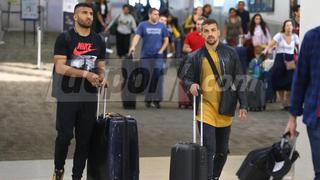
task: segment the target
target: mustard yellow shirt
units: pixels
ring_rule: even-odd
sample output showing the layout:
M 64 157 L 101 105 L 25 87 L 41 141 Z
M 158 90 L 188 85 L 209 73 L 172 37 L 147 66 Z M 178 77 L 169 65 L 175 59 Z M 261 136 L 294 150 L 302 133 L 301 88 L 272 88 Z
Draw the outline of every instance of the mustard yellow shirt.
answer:
M 180 38 L 181 34 L 180 33 L 175 26 L 172 26 L 172 32 L 174 36 L 174 38 L 177 38 L 175 39 Z
M 193 16 L 191 15 L 186 19 L 184 27 L 186 29 L 188 29 L 188 32 L 192 32 L 196 29 L 190 25 L 193 23 Z
M 227 127 L 231 125 L 232 123 L 232 117 L 227 116 L 219 114 L 219 110 L 220 94 L 220 88 L 216 81 L 215 77 L 212 70 L 208 60 L 207 58 L 204 58 L 202 62 L 201 86 L 201 88 L 203 91 L 203 117 L 204 123 L 208 124 L 215 127 Z M 209 50 L 209 53 L 213 60 L 215 65 L 216 66 L 219 73 L 220 75 L 221 73 L 220 65 L 217 53 L 213 50 Z M 200 105 L 199 103 L 197 118 L 198 121 L 200 121 Z

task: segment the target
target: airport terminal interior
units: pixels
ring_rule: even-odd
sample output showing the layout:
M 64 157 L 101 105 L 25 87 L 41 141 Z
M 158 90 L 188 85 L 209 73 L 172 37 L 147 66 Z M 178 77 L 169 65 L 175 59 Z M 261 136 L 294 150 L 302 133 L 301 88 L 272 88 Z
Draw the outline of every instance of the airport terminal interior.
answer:
M 53 65 L 54 47 L 56 39 L 60 33 L 73 27 L 73 9 L 76 4 L 86 0 L 0 0 L 0 145 L 0 180 L 44 180 L 51 179 L 54 168 L 54 160 L 55 140 L 57 135 L 56 126 L 56 120 L 57 110 L 56 99 L 51 96 L 53 76 Z M 140 22 L 148 19 L 148 8 L 157 8 L 160 14 L 172 17 L 175 25 L 182 28 L 175 28 L 181 30 L 177 36 L 173 33 L 173 39 L 169 43 L 163 67 L 163 97 L 160 108 L 155 104 L 148 108 L 144 101 L 144 93 L 136 93 L 136 109 L 129 109 L 123 108 L 121 83 L 123 79 L 121 75 L 121 67 L 125 56 L 118 57 L 116 33 L 101 31 L 104 36 L 106 44 L 106 78 L 109 84 L 107 91 L 106 110 L 135 118 L 137 122 L 140 165 L 140 180 L 169 180 L 171 148 L 178 142 L 192 142 L 193 120 L 192 99 L 189 106 L 180 105 L 182 88 L 177 72 L 186 54 L 182 52 L 182 47 L 185 42 L 183 38 L 189 33 L 185 25 L 187 19 L 201 7 L 208 4 L 211 8 L 211 12 L 207 15 L 207 19 L 214 19 L 218 22 L 221 33 L 220 42 L 228 42 L 223 30 L 228 27 L 225 23 L 229 17 L 229 8 L 238 8 L 238 0 L 107 0 L 104 7 L 106 13 L 102 19 L 106 28 L 121 12 L 124 4 L 128 4 L 138 26 Z M 289 116 L 289 112 L 279 99 L 279 95 L 275 94 L 274 98 L 268 99 L 262 108 L 249 108 L 246 121 L 241 121 L 238 116 L 238 108 L 232 120 L 229 148 L 229 155 L 221 176 L 221 180 L 238 180 L 236 173 L 247 155 L 252 150 L 270 146 L 280 140 L 286 128 Z M 280 32 L 283 22 L 288 19 L 296 19 L 293 9 L 299 5 L 299 25 L 298 34 L 301 43 L 306 32 L 312 28 L 319 26 L 320 22 L 316 14 L 320 6 L 320 1 L 280 0 L 244 0 L 245 8 L 250 14 L 250 21 L 255 14 L 259 13 L 266 23 L 271 37 Z M 289 172 L 283 179 L 289 180 L 312 180 L 314 175 L 309 142 L 305 126 L 302 121 L 302 117 L 298 117 L 298 130 L 300 134 L 297 140 L 296 148 L 300 155 Z M 72 139 L 65 167 L 64 180 L 72 180 L 72 160 L 75 149 L 75 140 Z M 271 69 L 275 58 L 275 53 L 269 53 L 265 67 Z M 141 40 L 133 56 L 133 60 L 139 64 L 140 59 Z M 242 66 L 249 78 L 250 75 L 249 64 L 251 59 L 247 58 Z M 239 38 L 235 47 L 241 48 L 247 45 Z M 238 37 L 245 37 L 244 28 Z M 104 103 L 100 103 L 99 109 L 102 113 Z M 82 179 L 88 179 L 85 170 Z M 132 42 L 134 31 L 130 37 Z M 196 138 L 199 142 L 199 132 Z

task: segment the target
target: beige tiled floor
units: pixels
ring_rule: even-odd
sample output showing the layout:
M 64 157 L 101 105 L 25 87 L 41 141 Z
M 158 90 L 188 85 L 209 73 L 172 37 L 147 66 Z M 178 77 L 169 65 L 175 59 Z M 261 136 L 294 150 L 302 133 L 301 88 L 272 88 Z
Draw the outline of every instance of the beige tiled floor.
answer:
M 4 161 L 0 162 L 0 179 L 3 180 L 47 180 L 51 178 L 52 171 L 53 167 L 53 160 L 37 160 L 35 161 Z M 152 157 L 150 158 L 140 158 L 140 180 L 165 180 L 169 179 L 169 171 L 170 157 Z M 226 165 L 221 179 L 226 180 L 233 180 L 237 179 L 235 173 L 239 167 L 244 157 L 240 156 L 230 156 Z M 66 166 L 65 180 L 71 180 L 71 169 L 72 161 L 68 159 Z
M 53 160 L 35 160 L 31 161 L 0 161 L 0 180 L 46 180 L 51 179 L 52 172 L 53 168 Z M 150 157 L 146 158 L 140 158 L 140 180 L 168 180 L 169 178 L 170 157 Z M 223 171 L 222 175 L 221 180 L 236 180 L 238 179 L 235 174 L 240 166 L 245 156 L 229 156 L 229 157 Z M 65 168 L 66 169 L 65 176 L 64 180 L 71 180 L 71 170 L 72 162 L 71 160 L 67 160 Z M 292 180 L 292 176 L 293 172 L 290 172 L 287 177 L 284 178 L 284 180 Z M 309 175 L 306 179 L 306 175 L 298 177 L 304 177 L 301 179 L 296 180 L 311 180 Z M 308 174 L 310 175 L 310 170 L 308 170 Z M 82 179 L 85 180 L 86 176 Z

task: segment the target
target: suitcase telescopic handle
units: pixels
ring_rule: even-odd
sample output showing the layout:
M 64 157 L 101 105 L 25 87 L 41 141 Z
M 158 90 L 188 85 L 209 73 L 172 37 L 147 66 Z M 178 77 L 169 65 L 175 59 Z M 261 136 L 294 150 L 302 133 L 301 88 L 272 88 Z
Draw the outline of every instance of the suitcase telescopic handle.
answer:
M 99 118 L 100 110 L 100 106 L 101 96 L 100 98 L 102 91 L 103 93 L 103 118 L 107 117 L 106 116 L 106 108 L 107 92 L 107 88 L 103 87 L 97 87 L 98 92 L 97 99 L 97 112 L 96 116 L 97 120 Z
M 299 133 L 298 131 L 295 137 L 294 136 L 292 143 L 292 147 L 289 157 L 290 161 L 292 159 L 294 151 L 296 150 L 296 142 L 299 135 Z M 286 132 L 282 137 L 280 146 L 282 150 L 284 147 L 284 145 L 288 138 L 289 140 L 290 136 L 290 132 Z
M 198 94 L 200 94 L 200 145 L 203 146 L 203 95 L 201 89 L 200 91 L 199 89 Z M 196 98 L 198 97 L 194 96 L 193 97 L 193 143 L 196 143 L 197 142 L 196 137 L 196 130 L 197 122 L 196 118 L 197 112 L 196 114 L 197 109 Z

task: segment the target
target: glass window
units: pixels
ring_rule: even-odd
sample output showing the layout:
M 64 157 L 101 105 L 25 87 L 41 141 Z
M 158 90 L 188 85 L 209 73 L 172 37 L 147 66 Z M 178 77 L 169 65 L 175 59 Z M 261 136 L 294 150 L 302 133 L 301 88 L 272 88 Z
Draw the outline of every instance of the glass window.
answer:
M 146 6 L 147 2 L 147 0 L 129 0 L 129 4 L 133 6 L 135 6 L 135 4 L 140 2 L 143 6 Z
M 249 9 L 249 11 L 252 12 L 273 12 L 274 10 L 274 0 L 249 0 L 249 5 L 248 3 Z
M 195 8 L 201 6 L 203 6 L 203 0 L 194 0 L 194 6 Z
M 153 8 L 159 9 L 161 5 L 161 1 L 159 0 L 149 0 L 150 7 L 151 6 Z M 145 5 L 146 7 L 147 3 L 148 0 L 129 0 L 129 4 L 133 6 L 135 6 L 135 4 L 140 2 L 144 7 Z
M 213 6 L 217 7 L 221 7 L 224 6 L 225 0 L 214 0 L 213 2 Z
M 150 6 L 153 8 L 155 8 L 159 10 L 160 8 L 161 3 L 160 0 L 149 0 Z

